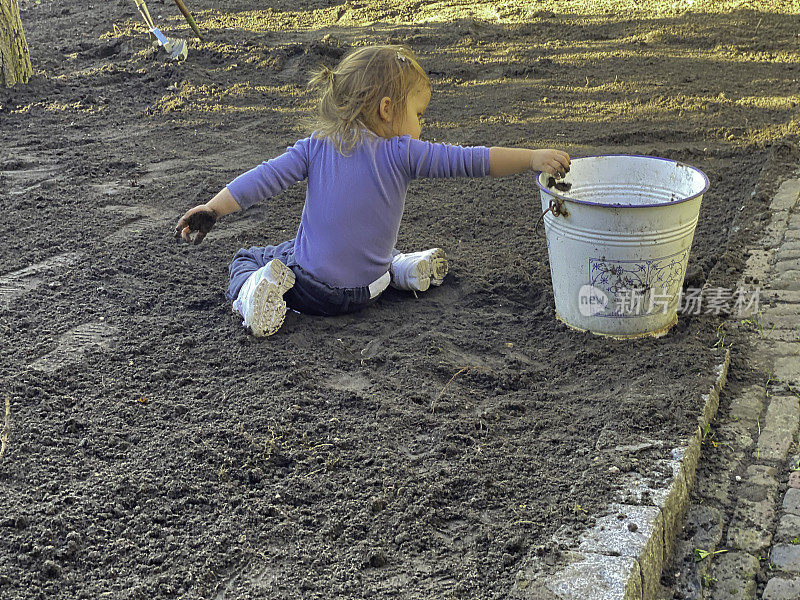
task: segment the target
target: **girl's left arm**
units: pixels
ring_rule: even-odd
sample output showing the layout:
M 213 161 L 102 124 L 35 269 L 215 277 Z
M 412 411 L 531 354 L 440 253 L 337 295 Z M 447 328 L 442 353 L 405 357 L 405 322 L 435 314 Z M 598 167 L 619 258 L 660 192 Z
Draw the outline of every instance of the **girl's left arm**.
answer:
M 488 175 L 497 177 L 529 171 L 543 171 L 553 175 L 562 175 L 569 169 L 570 157 L 566 152 L 550 149 L 542 149 L 538 150 L 519 148 L 471 146 L 460 146 L 409 139 L 399 138 L 397 144 L 401 156 L 405 155 L 410 178 L 473 177 L 482 177 Z

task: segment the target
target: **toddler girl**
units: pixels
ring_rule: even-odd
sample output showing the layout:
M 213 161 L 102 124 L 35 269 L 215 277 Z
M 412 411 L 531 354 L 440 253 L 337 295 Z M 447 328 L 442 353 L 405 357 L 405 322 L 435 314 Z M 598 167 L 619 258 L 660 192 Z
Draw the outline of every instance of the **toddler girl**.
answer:
M 300 180 L 308 179 L 307 193 L 296 237 L 275 246 L 240 249 L 229 266 L 230 278 L 227 297 L 255 336 L 275 334 L 283 322 L 287 306 L 302 313 L 331 316 L 361 309 L 390 285 L 403 290 L 424 291 L 431 285 L 440 285 L 450 266 L 444 250 L 437 248 L 405 254 L 395 249 L 409 181 L 423 177 L 500 176 L 531 170 L 561 176 L 569 169 L 570 158 L 564 151 L 505 148 L 465 147 L 420 141 L 421 120 L 431 97 L 431 82 L 413 54 L 403 46 L 385 45 L 359 48 L 347 54 L 335 69 L 321 68 L 310 82 L 320 93 L 313 133 L 280 155 L 237 177 L 207 203 L 191 209 L 176 224 L 176 235 L 199 244 L 219 218 L 277 194 Z

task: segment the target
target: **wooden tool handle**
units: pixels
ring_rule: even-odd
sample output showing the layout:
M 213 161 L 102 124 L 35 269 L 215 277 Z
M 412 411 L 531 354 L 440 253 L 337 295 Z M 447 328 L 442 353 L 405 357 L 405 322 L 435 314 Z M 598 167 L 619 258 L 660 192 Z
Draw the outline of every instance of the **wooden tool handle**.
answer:
M 203 40 L 202 36 L 193 18 L 188 9 L 182 0 L 174 0 L 179 9 L 196 35 L 198 39 Z
M 134 4 L 135 3 L 141 15 L 147 26 L 151 29 L 155 27 L 154 23 L 147 7 L 144 0 L 134 0 Z

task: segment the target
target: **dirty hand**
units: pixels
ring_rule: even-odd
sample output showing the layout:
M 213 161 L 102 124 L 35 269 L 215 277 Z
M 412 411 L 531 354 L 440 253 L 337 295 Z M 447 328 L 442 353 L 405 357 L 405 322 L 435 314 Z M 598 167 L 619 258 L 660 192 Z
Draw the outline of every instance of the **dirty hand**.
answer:
M 179 220 L 175 228 L 175 239 L 181 238 L 187 242 L 192 243 L 191 233 L 198 232 L 193 241 L 195 245 L 200 243 L 215 224 L 218 218 L 216 211 L 205 205 L 199 205 L 186 212 Z
M 570 162 L 570 158 L 567 153 L 559 150 L 549 149 L 541 149 L 532 151 L 530 166 L 532 170 L 545 172 L 558 178 L 563 178 L 566 173 L 569 172 Z

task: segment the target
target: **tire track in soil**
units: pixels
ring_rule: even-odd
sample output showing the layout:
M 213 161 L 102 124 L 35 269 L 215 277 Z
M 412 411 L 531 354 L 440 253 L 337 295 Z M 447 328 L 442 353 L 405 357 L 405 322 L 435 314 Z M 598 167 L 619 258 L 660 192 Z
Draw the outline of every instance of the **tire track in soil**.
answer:
M 43 156 L 26 153 L 22 147 L 9 147 L 0 157 L 0 189 L 6 187 L 5 193 L 9 199 L 40 190 L 52 189 L 59 186 L 59 165 Z
M 7 309 L 12 301 L 36 289 L 46 282 L 46 274 L 59 268 L 68 267 L 81 259 L 83 255 L 77 251 L 54 256 L 42 262 L 34 264 L 19 270 L 0 276 L 0 309 Z
M 6 181 L 9 186 L 7 193 L 9 197 L 22 195 L 38 188 L 56 187 L 57 179 L 52 176 L 59 171 L 58 165 L 40 156 L 24 153 L 22 148 L 12 147 L 6 150 L 0 158 L 0 182 Z
M 122 222 L 118 229 L 103 238 L 104 242 L 115 244 L 123 242 L 127 238 L 153 229 L 164 228 L 167 220 L 172 214 L 151 205 L 139 205 L 135 206 L 121 205 L 107 205 L 101 208 L 104 211 L 121 218 Z

